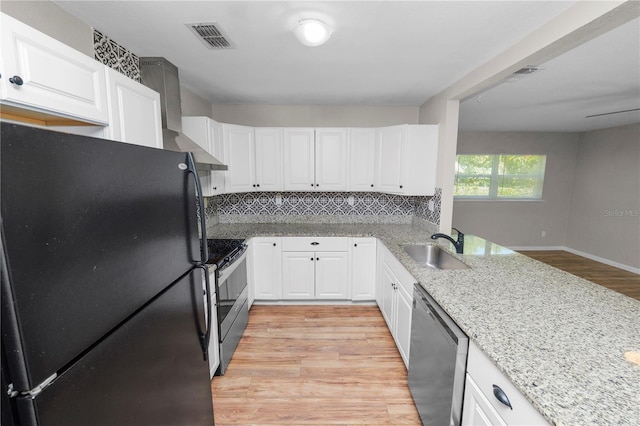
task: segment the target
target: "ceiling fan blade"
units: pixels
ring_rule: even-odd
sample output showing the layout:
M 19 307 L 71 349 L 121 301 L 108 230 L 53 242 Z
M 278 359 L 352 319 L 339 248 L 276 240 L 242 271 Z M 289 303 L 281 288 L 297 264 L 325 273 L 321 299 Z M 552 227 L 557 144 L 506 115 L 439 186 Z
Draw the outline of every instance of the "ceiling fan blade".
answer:
M 640 111 L 640 108 L 636 108 L 634 109 L 624 110 L 611 112 L 598 114 L 591 115 L 585 116 L 585 118 L 589 118 L 607 115 L 616 114 L 620 113 L 636 111 Z

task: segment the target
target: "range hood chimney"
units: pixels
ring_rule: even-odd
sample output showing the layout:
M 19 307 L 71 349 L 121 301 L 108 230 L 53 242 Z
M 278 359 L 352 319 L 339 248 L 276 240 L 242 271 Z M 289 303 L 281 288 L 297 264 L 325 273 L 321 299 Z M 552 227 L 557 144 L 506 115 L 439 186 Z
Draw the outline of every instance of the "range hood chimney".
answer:
M 140 57 L 140 72 L 142 84 L 160 93 L 163 137 L 163 145 L 164 149 L 181 152 L 192 152 L 198 169 L 225 170 L 229 168 L 182 133 L 180 87 L 177 68 L 163 57 Z

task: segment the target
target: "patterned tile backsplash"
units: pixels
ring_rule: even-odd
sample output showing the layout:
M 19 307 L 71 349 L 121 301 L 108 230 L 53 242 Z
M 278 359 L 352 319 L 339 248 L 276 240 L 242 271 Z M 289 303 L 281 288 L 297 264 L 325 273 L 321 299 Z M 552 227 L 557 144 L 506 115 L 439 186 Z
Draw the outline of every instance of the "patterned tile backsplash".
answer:
M 99 31 L 94 29 L 94 58 L 98 61 L 136 81 L 140 82 L 140 75 L 139 58 L 131 52 L 108 37 Z
M 222 222 L 261 222 L 265 223 L 296 222 L 353 223 L 410 223 L 415 215 L 434 224 L 439 224 L 440 192 L 438 188 L 434 197 L 416 197 L 377 193 L 341 192 L 261 192 L 226 194 L 208 198 L 207 220 L 213 223 Z M 429 201 L 433 201 L 433 211 L 429 211 Z

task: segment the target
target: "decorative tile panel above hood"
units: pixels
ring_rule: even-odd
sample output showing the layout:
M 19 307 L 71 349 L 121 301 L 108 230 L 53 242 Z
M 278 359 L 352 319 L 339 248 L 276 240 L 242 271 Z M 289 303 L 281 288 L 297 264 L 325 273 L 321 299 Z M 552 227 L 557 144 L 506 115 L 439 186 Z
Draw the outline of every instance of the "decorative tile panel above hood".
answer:
M 140 75 L 139 58 L 134 54 L 110 38 L 99 31 L 94 29 L 94 58 L 98 61 L 134 80 L 140 83 Z

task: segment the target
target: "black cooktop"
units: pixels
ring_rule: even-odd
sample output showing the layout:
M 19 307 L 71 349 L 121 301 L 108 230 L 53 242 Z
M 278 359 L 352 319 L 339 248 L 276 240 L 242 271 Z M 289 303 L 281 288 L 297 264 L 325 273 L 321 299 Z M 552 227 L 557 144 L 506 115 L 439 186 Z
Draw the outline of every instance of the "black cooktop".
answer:
M 225 259 L 233 257 L 236 252 L 244 250 L 244 239 L 207 239 L 207 243 L 208 257 L 207 264 L 216 264 L 219 268 L 225 261 Z

